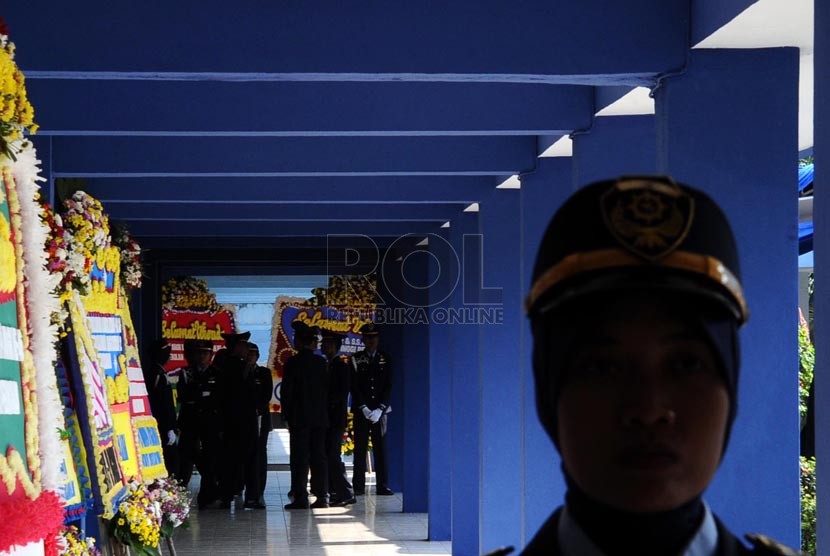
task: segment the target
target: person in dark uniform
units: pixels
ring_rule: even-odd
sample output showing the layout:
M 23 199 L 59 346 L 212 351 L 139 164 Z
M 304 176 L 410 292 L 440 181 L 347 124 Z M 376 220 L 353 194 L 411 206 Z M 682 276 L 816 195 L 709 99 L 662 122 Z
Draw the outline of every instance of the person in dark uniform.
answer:
M 207 508 L 219 498 L 220 494 L 218 478 L 222 447 L 223 421 L 223 411 L 226 404 L 224 397 L 227 391 L 222 371 L 209 363 L 213 356 L 212 342 L 205 340 L 187 340 L 184 345 L 185 357 L 188 363 L 181 373 L 177 387 L 178 395 L 181 405 L 179 416 L 179 427 L 181 431 L 179 480 L 185 486 L 190 482 L 194 460 L 200 475 L 200 488 L 197 499 L 200 509 Z
M 253 509 L 262 509 L 266 508 L 264 496 L 267 478 L 267 440 L 271 429 L 270 408 L 270 403 L 273 391 L 273 381 L 271 372 L 268 368 L 258 365 L 258 361 L 260 354 L 257 344 L 249 343 L 248 362 L 250 370 L 250 386 L 257 412 L 257 432 L 256 461 L 258 496 L 250 505 Z
M 172 347 L 166 340 L 158 340 L 153 343 L 150 352 L 150 364 L 145 366 L 143 372 L 152 414 L 156 421 L 163 444 L 163 454 L 165 465 L 169 473 L 175 474 L 179 466 L 177 425 L 175 404 L 173 398 L 172 388 L 168 381 L 164 367 L 170 359 Z
M 220 359 L 227 389 L 223 414 L 224 425 L 223 446 L 223 458 L 220 476 L 221 508 L 229 508 L 235 496 L 241 495 L 244 488 L 244 508 L 251 509 L 258 507 L 259 489 L 259 474 L 257 468 L 257 443 L 258 431 L 257 398 L 254 367 L 248 363 L 249 342 L 242 337 L 250 337 L 248 332 L 226 337 L 227 354 Z
M 316 508 L 328 507 L 328 487 L 325 445 L 325 436 L 328 423 L 327 405 L 328 401 L 328 374 L 326 361 L 314 353 L 317 347 L 319 328 L 311 327 L 300 321 L 295 321 L 291 324 L 294 331 L 294 343 L 297 353 L 285 362 L 281 389 L 282 415 L 290 434 L 290 445 L 291 490 L 294 501 L 284 506 L 288 510 L 309 508 L 307 484 L 310 466 L 312 477 L 312 491 L 318 494 L 317 500 L 309 507 Z
M 369 439 L 371 435 L 376 476 L 376 495 L 391 495 L 395 493 L 388 487 L 388 476 L 385 440 L 387 415 L 390 411 L 390 402 L 392 383 L 392 366 L 390 357 L 386 352 L 379 350 L 380 334 L 375 323 L 367 323 L 360 328 L 365 349 L 356 353 L 352 359 L 353 368 L 351 382 L 352 405 L 354 416 L 354 435 L 355 439 L 353 475 L 354 493 L 362 495 L 365 491 L 366 458 Z
M 250 338 L 250 331 L 238 333 L 222 333 L 221 336 L 225 342 L 225 347 L 217 351 L 214 355 L 212 363 L 215 366 L 219 368 L 223 368 L 224 363 L 233 350 L 235 345 L 240 342 L 248 342 Z
M 334 506 L 345 506 L 356 503 L 352 487 L 347 478 L 344 464 L 341 459 L 343 435 L 346 427 L 348 400 L 350 385 L 351 363 L 347 355 L 339 353 L 344 335 L 323 328 L 322 333 L 321 350 L 328 362 L 329 387 L 328 402 L 328 410 L 329 424 L 326 435 L 326 444 L 329 491 L 331 498 L 330 503 Z
M 728 531 L 702 499 L 725 453 L 738 404 L 739 350 L 738 330 L 749 318 L 741 284 L 735 240 L 725 215 L 706 194 L 665 177 L 645 176 L 598 182 L 579 190 L 557 211 L 544 235 L 537 256 L 527 307 L 533 335 L 533 365 L 537 408 L 540 421 L 560 453 L 567 486 L 565 505 L 554 512 L 523 551 L 528 555 L 686 555 L 797 554 L 761 536 L 746 536 L 753 546 L 748 548 Z

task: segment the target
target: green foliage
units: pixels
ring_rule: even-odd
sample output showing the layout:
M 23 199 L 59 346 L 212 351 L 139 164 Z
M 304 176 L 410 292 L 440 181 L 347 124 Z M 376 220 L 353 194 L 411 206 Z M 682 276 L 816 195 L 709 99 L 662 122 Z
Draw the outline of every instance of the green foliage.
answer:
M 815 363 L 815 349 L 810 339 L 809 329 L 805 326 L 800 326 L 798 333 L 799 359 L 799 411 L 802 419 L 806 418 L 807 408 L 807 402 L 811 385 L 813 381 L 813 375 Z
M 801 544 L 801 548 L 805 555 L 815 556 L 816 552 L 816 491 L 815 468 L 815 458 L 810 458 L 800 457 L 800 465 L 801 509 L 801 529 L 802 533 Z

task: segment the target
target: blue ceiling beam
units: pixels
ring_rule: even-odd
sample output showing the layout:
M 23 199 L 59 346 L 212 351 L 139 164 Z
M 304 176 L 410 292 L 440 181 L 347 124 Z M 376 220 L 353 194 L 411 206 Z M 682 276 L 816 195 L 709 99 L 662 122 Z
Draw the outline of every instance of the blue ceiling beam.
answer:
M 108 0 L 93 0 L 82 2 L 9 2 L 3 12 L 19 51 L 19 64 L 29 77 L 88 77 L 96 74 L 124 78 L 279 80 L 351 80 L 512 81 L 561 83 L 650 84 L 657 74 L 682 67 L 689 42 L 689 0 L 655 0 L 555 2 L 548 0 L 525 0 L 520 3 L 491 0 L 471 2 L 340 2 L 332 0 L 313 5 L 297 1 L 228 3 L 223 0 L 205 0 L 197 4 L 159 0 L 114 3 Z
M 328 238 L 324 236 L 278 237 L 247 237 L 243 236 L 225 237 L 214 237 L 207 241 L 203 238 L 171 236 L 147 236 L 138 238 L 145 255 L 152 252 L 154 257 L 177 250 L 171 260 L 181 261 L 197 258 L 216 264 L 228 263 L 239 264 L 239 261 L 250 263 L 255 261 L 284 266 L 276 257 L 270 256 L 269 249 L 292 249 L 298 254 L 293 258 L 302 259 L 307 258 L 310 250 L 326 250 L 328 245 Z M 402 239 L 397 236 L 372 237 L 372 241 L 380 250 L 394 245 L 408 247 L 420 242 L 424 236 L 418 234 Z M 364 238 L 354 245 L 359 248 L 366 248 L 366 242 Z
M 404 135 L 533 135 L 562 133 L 589 126 L 594 111 L 592 87 L 502 83 L 269 83 L 204 83 L 173 81 L 41 80 L 27 79 L 29 96 L 36 108 L 41 135 L 162 135 L 180 136 L 203 135 L 255 136 Z
M 447 204 L 345 204 L 325 203 L 266 204 L 255 201 L 233 204 L 221 203 L 206 203 L 195 201 L 186 204 L 157 202 L 106 203 L 106 209 L 111 219 L 128 222 L 176 220 L 210 222 L 235 221 L 246 225 L 251 222 L 308 221 L 363 221 L 378 222 L 393 221 L 446 222 L 465 205 Z
M 258 203 L 266 204 L 311 203 L 365 204 L 370 203 L 387 204 L 472 203 L 490 195 L 496 184 L 492 177 L 446 176 L 395 176 L 387 177 L 369 176 L 365 177 L 249 177 L 221 178 L 217 177 L 199 178 L 93 178 L 84 180 L 85 190 L 102 201 L 105 207 L 114 207 L 119 203 L 156 202 L 185 205 L 197 200 L 201 203 L 213 203 L 223 205 Z
M 530 136 L 477 136 L 473 137 L 218 137 L 53 137 L 52 166 L 54 177 L 185 176 L 234 176 L 245 175 L 270 176 L 355 175 L 495 175 L 510 174 L 532 169 L 535 163 L 536 139 Z
M 126 223 L 131 233 L 138 238 L 152 237 L 156 236 L 165 237 L 198 238 L 233 237 L 265 238 L 278 237 L 324 237 L 328 235 L 347 235 L 377 237 L 399 237 L 408 234 L 426 234 L 440 229 L 440 224 L 433 222 L 403 221 L 391 222 L 340 222 L 322 221 L 312 222 L 308 221 L 290 222 L 224 222 L 216 224 L 181 221 L 143 221 Z

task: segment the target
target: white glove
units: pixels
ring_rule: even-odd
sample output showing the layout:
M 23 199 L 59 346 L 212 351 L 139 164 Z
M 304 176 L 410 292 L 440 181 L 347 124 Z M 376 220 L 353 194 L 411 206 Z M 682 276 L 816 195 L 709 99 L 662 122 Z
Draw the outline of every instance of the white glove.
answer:
M 369 419 L 373 424 L 377 423 L 381 417 L 383 413 L 383 411 L 382 410 L 378 408 L 371 412 Z
M 362 408 L 362 412 L 365 418 L 367 419 L 371 419 L 371 417 L 372 411 L 365 406 Z
M 167 436 L 168 441 L 167 444 L 169 446 L 173 446 L 177 444 L 178 440 L 176 433 L 174 430 L 169 430 Z

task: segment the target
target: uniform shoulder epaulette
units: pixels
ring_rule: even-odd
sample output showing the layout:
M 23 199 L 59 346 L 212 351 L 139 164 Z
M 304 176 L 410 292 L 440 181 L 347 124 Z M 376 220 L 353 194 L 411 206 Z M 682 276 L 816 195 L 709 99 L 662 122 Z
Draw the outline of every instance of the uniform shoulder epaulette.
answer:
M 749 541 L 753 548 L 752 552 L 757 554 L 773 556 L 773 555 L 788 556 L 802 556 L 803 552 L 795 550 L 776 541 L 764 535 L 758 534 L 746 534 L 745 538 Z

